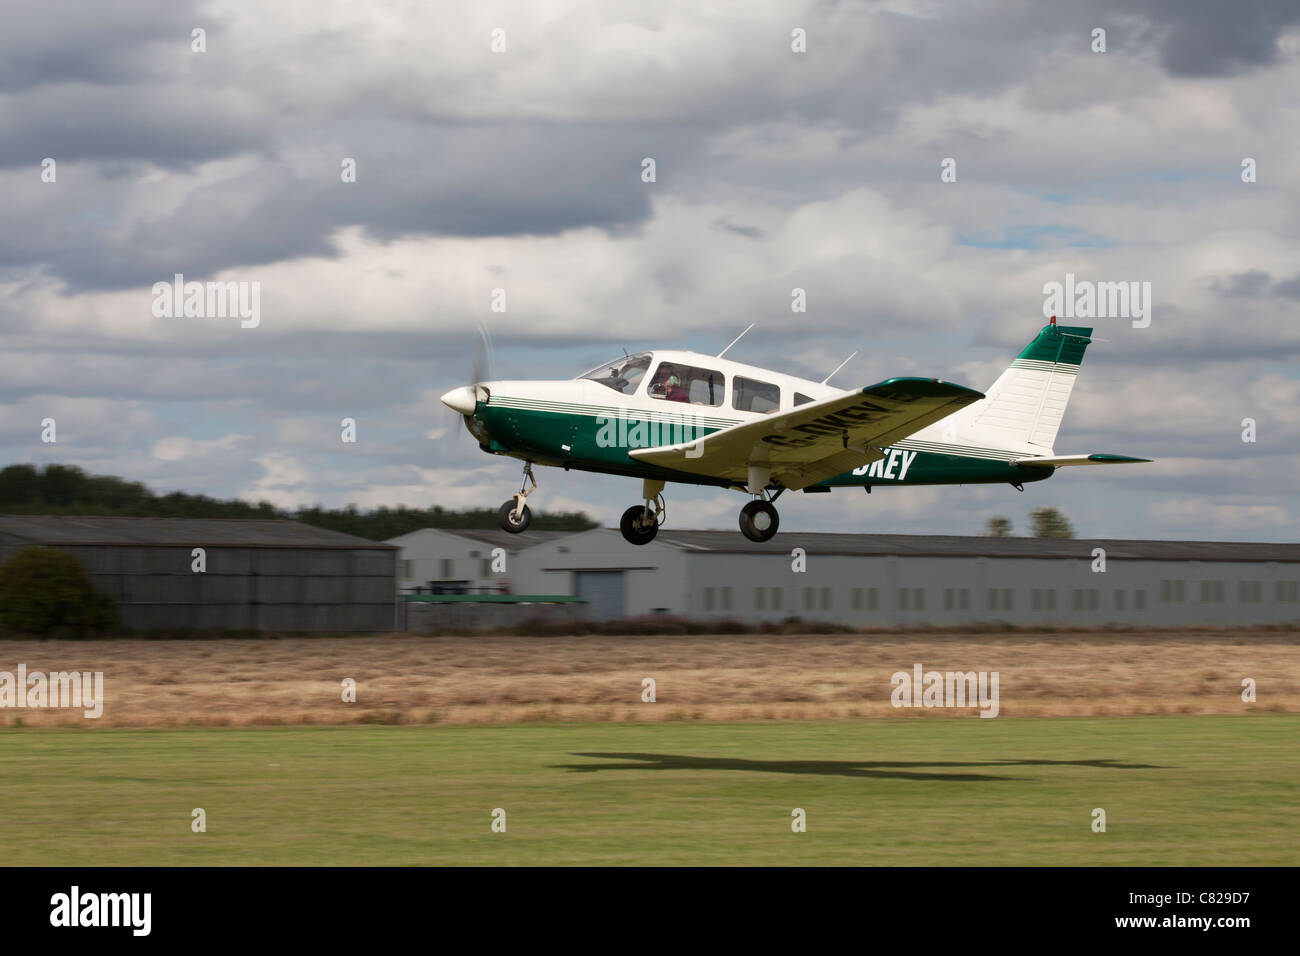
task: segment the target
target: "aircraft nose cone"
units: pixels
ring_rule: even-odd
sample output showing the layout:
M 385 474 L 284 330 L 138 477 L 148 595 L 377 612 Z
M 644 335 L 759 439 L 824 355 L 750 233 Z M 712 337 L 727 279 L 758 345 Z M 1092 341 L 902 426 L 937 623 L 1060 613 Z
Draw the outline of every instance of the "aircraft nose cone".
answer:
M 474 413 L 476 406 L 476 390 L 471 386 L 462 386 L 451 390 L 441 396 L 440 400 L 445 405 L 462 415 L 470 415 Z

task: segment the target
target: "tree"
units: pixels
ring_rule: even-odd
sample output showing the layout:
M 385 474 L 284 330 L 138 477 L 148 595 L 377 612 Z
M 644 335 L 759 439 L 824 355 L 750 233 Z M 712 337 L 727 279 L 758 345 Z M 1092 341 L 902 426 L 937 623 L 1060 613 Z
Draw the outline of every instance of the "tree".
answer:
M 38 498 L 39 473 L 32 464 L 15 464 L 0 470 L 0 504 L 8 505 L 15 504 L 25 504 Z
M 115 606 L 111 598 L 95 589 L 89 574 L 73 555 L 55 548 L 29 546 L 21 550 L 0 567 L 0 631 L 15 633 L 69 636 L 85 636 L 116 628 L 119 622 Z
M 1057 509 L 1050 507 L 1033 510 L 1030 514 L 1034 537 L 1070 539 L 1075 537 L 1075 531 L 1066 517 Z
M 448 510 L 436 505 L 428 509 L 383 506 L 368 512 L 351 505 L 341 509 L 302 507 L 295 511 L 277 508 L 269 502 L 252 503 L 177 492 L 157 496 L 143 484 L 109 476 L 88 475 L 76 466 L 48 465 L 42 471 L 29 464 L 8 466 L 0 471 L 0 510 L 13 514 L 44 514 L 211 518 L 290 519 L 379 541 L 426 527 L 480 529 L 498 528 L 496 508 Z M 532 527 L 539 530 L 587 530 L 598 526 L 585 512 L 535 513 Z
M 1013 536 L 1011 519 L 1001 516 L 989 517 L 984 534 L 988 536 L 1002 538 Z

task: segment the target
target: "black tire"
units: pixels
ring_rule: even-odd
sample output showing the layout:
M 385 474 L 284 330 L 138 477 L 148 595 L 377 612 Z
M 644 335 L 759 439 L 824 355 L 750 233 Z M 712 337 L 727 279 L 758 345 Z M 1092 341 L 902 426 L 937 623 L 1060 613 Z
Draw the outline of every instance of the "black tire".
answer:
M 648 511 L 644 505 L 638 505 L 625 510 L 620 522 L 620 529 L 625 539 L 630 543 L 636 545 L 644 545 L 653 540 L 657 533 L 658 523 L 653 513 Z
M 531 512 L 528 506 L 524 505 L 518 521 L 515 520 L 513 515 L 516 503 L 515 499 L 511 498 L 502 504 L 498 511 L 498 521 L 501 528 L 509 533 L 520 533 L 526 530 L 531 522 Z
M 740 530 L 750 541 L 765 542 L 775 535 L 779 526 L 779 516 L 774 506 L 765 500 L 757 499 L 742 507 L 739 518 Z

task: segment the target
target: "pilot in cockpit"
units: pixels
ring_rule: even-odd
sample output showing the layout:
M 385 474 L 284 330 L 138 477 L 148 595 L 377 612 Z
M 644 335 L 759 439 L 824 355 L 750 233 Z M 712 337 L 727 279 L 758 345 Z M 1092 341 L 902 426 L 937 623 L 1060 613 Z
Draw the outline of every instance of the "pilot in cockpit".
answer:
M 689 396 L 682 383 L 678 370 L 675 366 L 665 363 L 658 369 L 648 389 L 650 395 L 678 402 L 689 402 Z

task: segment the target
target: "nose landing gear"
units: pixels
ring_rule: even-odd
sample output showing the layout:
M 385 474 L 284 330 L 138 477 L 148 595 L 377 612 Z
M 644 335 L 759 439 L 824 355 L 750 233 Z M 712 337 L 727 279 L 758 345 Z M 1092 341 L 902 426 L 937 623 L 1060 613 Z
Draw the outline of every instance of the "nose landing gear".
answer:
M 532 471 L 532 464 L 529 460 L 524 465 L 520 491 L 502 504 L 498 511 L 498 521 L 501 528 L 509 533 L 520 533 L 527 529 L 531 522 L 531 511 L 525 502 L 527 497 L 538 487 Z

